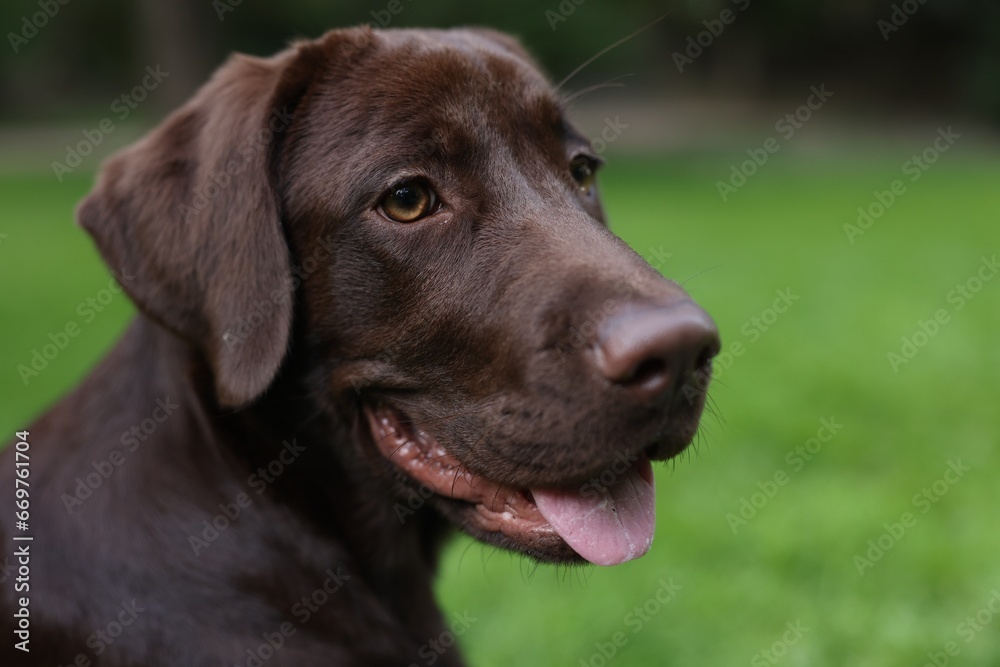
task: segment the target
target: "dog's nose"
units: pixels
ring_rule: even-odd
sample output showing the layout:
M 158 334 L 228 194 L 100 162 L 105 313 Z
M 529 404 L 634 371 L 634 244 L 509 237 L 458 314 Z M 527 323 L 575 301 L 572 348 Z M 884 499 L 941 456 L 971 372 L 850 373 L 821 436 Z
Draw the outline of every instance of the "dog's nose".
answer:
M 718 352 L 720 345 L 718 331 L 712 319 L 690 300 L 668 306 L 631 304 L 624 307 L 605 321 L 598 331 L 593 357 L 597 369 L 604 378 L 619 386 L 627 388 L 637 400 L 652 400 L 671 390 L 677 390 L 698 370 L 704 369 Z

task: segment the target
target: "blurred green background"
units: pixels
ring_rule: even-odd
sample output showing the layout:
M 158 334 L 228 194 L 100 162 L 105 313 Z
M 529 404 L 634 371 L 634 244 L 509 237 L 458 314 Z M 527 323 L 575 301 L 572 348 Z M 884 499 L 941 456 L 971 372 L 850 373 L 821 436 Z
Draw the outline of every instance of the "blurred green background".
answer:
M 718 321 L 725 345 L 697 446 L 658 472 L 658 533 L 649 555 L 612 569 L 543 567 L 461 538 L 450 546 L 441 571 L 439 593 L 447 613 L 476 618 L 459 641 L 471 665 L 976 665 L 1000 665 L 1000 404 L 999 397 L 1000 266 L 1000 11 L 993 2 L 896 2 L 907 21 L 892 31 L 893 2 L 629 2 L 469 3 L 402 0 L 391 26 L 486 24 L 519 34 L 558 81 L 597 52 L 670 11 L 668 17 L 591 64 L 567 85 L 568 92 L 613 83 L 576 98 L 571 112 L 608 159 L 601 186 L 613 228 L 666 275 L 681 282 Z M 111 346 L 133 313 L 123 295 L 99 302 L 110 277 L 72 215 L 75 204 L 89 189 L 101 158 L 135 138 L 191 92 L 229 50 L 271 53 L 291 37 L 318 35 L 324 28 L 383 19 L 389 3 L 251 2 L 143 2 L 66 3 L 15 54 L 9 38 L 0 68 L 0 317 L 0 433 L 12 433 L 76 383 Z M 113 111 L 113 101 L 141 81 L 146 66 L 159 64 L 171 74 L 70 173 L 57 176 L 51 166 Z M 72 320 L 82 329 L 39 375 L 23 381 L 17 369 Z M 0 27 L 17 35 L 39 4 L 16 1 L 0 7 Z M 679 71 L 676 57 L 706 30 L 701 53 Z M 834 95 L 804 112 L 812 85 Z M 736 17 L 716 35 L 710 33 L 726 8 Z

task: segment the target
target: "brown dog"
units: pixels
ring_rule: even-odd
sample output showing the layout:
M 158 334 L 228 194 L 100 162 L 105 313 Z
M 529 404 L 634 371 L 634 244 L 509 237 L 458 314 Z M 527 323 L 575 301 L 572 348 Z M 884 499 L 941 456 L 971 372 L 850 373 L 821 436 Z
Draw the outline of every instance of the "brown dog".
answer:
M 393 665 L 462 663 L 457 651 L 427 652 L 444 627 L 430 588 L 439 549 L 452 524 L 486 542 L 552 562 L 618 563 L 644 554 L 652 540 L 654 500 L 650 462 L 677 455 L 695 434 L 718 336 L 709 318 L 606 228 L 594 181 L 599 159 L 566 120 L 556 93 L 514 40 L 491 31 L 334 30 L 268 59 L 235 57 L 189 102 L 143 140 L 110 160 L 78 217 L 141 312 L 120 343 L 85 381 L 30 428 L 30 592 L 3 588 L 0 612 L 28 642 L 29 653 L 11 648 L 11 630 L 3 641 L 18 665 Z M 13 488 L 14 446 L 2 459 L 3 488 Z M 13 507 L 4 507 L 0 519 L 5 544 L 15 532 Z

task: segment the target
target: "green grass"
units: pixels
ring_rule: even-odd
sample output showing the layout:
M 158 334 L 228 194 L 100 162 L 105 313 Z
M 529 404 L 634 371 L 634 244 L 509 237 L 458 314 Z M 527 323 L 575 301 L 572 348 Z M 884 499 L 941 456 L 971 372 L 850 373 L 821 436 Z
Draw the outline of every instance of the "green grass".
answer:
M 716 317 L 726 345 L 744 345 L 710 391 L 715 404 L 691 453 L 658 471 L 658 535 L 650 554 L 617 569 L 541 567 L 461 538 L 451 545 L 443 562 L 439 591 L 448 614 L 466 611 L 477 620 L 459 640 L 472 666 L 604 664 L 591 656 L 619 630 L 627 640 L 608 665 L 767 665 L 757 654 L 780 640 L 788 621 L 809 628 L 776 663 L 789 666 L 921 665 L 952 641 L 961 651 L 951 664 L 993 666 L 1000 655 L 1000 615 L 972 638 L 957 626 L 984 607 L 1000 584 L 998 401 L 1000 280 L 991 281 L 957 313 L 946 298 L 950 289 L 974 275 L 983 257 L 1000 252 L 1000 166 L 995 156 L 976 156 L 959 145 L 919 180 L 852 246 L 841 227 L 900 175 L 906 153 L 827 158 L 780 155 L 724 203 L 714 185 L 729 172 L 730 156 L 695 155 L 659 160 L 613 160 L 603 179 L 605 203 L 615 229 L 645 256 L 673 253 L 660 269 L 683 284 Z M 76 315 L 77 304 L 101 291 L 109 278 L 83 232 L 71 224 L 72 207 L 90 186 L 83 175 L 60 185 L 45 175 L 0 179 L 0 234 L 2 345 L 0 364 L 0 432 L 10 434 L 81 377 L 121 331 L 132 308 L 119 296 L 27 387 L 15 368 Z M 910 362 L 893 372 L 886 357 L 939 308 L 948 308 L 950 320 Z M 853 560 L 906 511 L 917 517 L 898 542 L 860 576 Z M 780 470 L 788 481 L 735 535 L 726 518 Z M 923 514 L 912 497 L 934 483 L 958 458 L 971 469 Z M 798 471 L 785 455 L 816 435 L 822 420 L 832 418 L 843 427 Z M 744 326 L 772 306 L 776 290 L 788 289 L 799 299 L 754 341 Z M 682 586 L 676 596 L 641 623 L 628 614 L 651 599 L 663 580 Z

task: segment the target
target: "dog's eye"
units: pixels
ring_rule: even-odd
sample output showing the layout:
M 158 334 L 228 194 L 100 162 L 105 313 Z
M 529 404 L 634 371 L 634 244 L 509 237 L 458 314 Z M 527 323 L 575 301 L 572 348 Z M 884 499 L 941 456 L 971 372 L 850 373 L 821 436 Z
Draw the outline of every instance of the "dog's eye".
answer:
M 590 192 L 594 186 L 598 164 L 594 159 L 584 155 L 574 157 L 570 164 L 570 171 L 573 178 L 577 183 L 581 191 L 586 194 Z
M 396 222 L 407 223 L 416 221 L 432 213 L 437 208 L 437 197 L 434 191 L 425 183 L 415 180 L 409 180 L 394 185 L 382 198 L 379 203 L 379 210 L 386 217 Z

